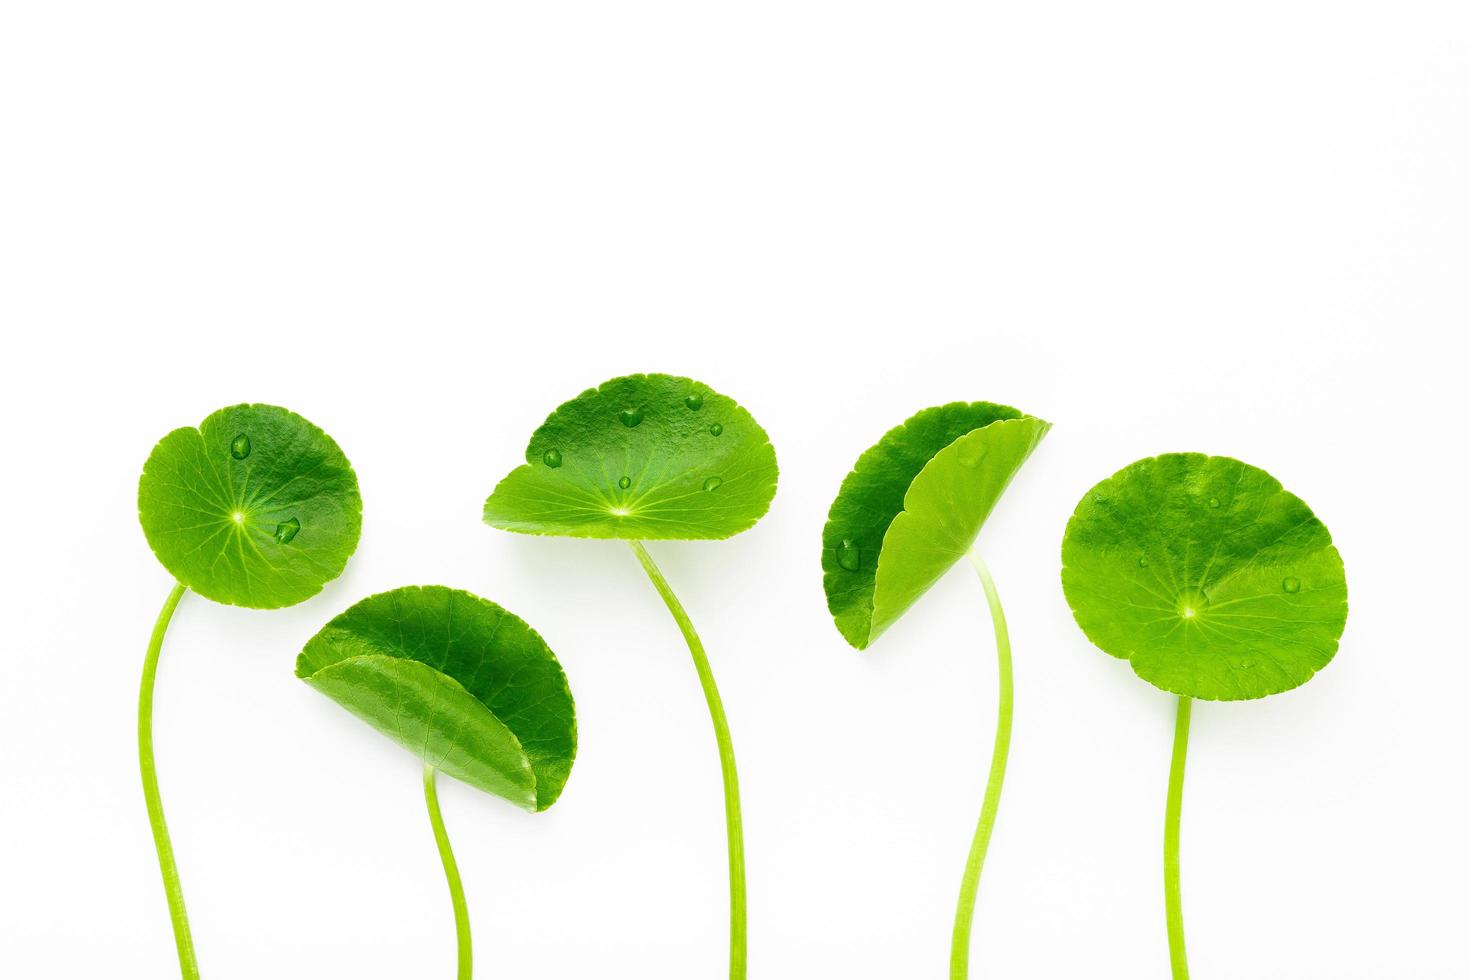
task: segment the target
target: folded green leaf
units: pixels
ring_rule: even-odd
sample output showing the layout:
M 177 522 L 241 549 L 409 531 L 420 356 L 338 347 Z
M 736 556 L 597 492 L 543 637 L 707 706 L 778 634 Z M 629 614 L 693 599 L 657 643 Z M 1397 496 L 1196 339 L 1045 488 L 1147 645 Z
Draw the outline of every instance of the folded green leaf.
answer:
M 864 649 L 916 602 L 969 548 L 1012 478 L 1050 428 L 1050 424 L 1005 406 L 978 402 L 950 404 L 923 410 L 889 432 L 861 456 L 843 482 L 824 528 L 822 562 L 828 606 L 840 632 L 855 648 Z
M 270 405 L 247 404 L 216 411 L 195 428 L 180 428 L 168 434 L 155 447 L 144 466 L 138 489 L 139 516 L 148 542 L 160 561 L 179 582 L 213 601 L 256 608 L 279 608 L 308 599 L 341 573 L 359 540 L 362 504 L 354 471 L 336 443 L 322 430 L 293 412 Z
M 524 464 L 507 474 L 484 504 L 484 520 L 493 527 L 522 533 L 620 539 L 721 539 L 748 529 L 768 510 L 778 480 L 775 454 L 766 434 L 745 409 L 701 383 L 685 378 L 650 373 L 613 379 L 560 406 L 531 436 Z
M 308 642 L 297 660 L 296 674 L 438 770 L 531 811 L 545 810 L 559 797 L 570 771 L 577 747 L 574 705 L 561 667 L 541 637 L 522 620 L 493 603 L 463 591 L 431 586 L 402 588 L 366 598 L 332 620 Z
M 1090 640 L 1106 653 L 1129 660 L 1137 675 L 1168 692 L 1212 701 L 1258 698 L 1302 685 L 1334 657 L 1348 612 L 1344 566 L 1327 530 L 1305 503 L 1264 471 L 1231 458 L 1181 452 L 1140 460 L 1096 485 L 1079 503 L 1064 536 L 1062 582 L 1075 618 Z

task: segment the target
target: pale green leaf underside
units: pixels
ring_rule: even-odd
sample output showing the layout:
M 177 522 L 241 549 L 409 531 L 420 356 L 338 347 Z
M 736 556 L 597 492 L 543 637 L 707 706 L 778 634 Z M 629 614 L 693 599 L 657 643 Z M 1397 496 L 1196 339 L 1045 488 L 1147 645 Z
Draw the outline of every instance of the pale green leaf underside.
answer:
M 1009 483 L 1051 426 L 1006 406 L 978 402 L 950 404 L 923 410 L 891 431 L 861 456 L 841 486 L 824 528 L 822 561 L 828 605 L 838 629 L 850 644 L 862 650 L 902 616 L 970 547 Z
M 777 485 L 776 456 L 766 434 L 746 410 L 698 381 L 652 373 L 613 379 L 560 406 L 531 436 L 524 464 L 507 474 L 485 503 L 484 520 L 495 528 L 522 533 L 620 539 L 720 539 L 752 527 L 768 509 Z
M 1062 582 L 1075 618 L 1090 640 L 1107 653 L 1129 660 L 1137 675 L 1168 692 L 1202 699 L 1231 700 L 1258 698 L 1302 685 L 1334 657 L 1348 612 L 1344 566 L 1327 529 L 1306 504 L 1264 471 L 1234 459 L 1192 454 L 1167 454 L 1138 461 L 1095 486 L 1079 503 L 1064 536 Z
M 297 661 L 296 674 L 435 768 L 529 810 L 545 810 L 560 796 L 576 754 L 575 708 L 562 669 L 543 639 L 522 620 L 493 603 L 463 591 L 429 586 L 401 588 L 364 599 L 328 623 L 304 648 Z
M 537 780 L 528 756 L 513 732 L 453 678 L 419 661 L 386 655 L 365 655 L 342 660 L 306 677 L 307 682 L 435 768 L 469 784 L 503 798 L 527 810 L 537 809 Z
M 307 599 L 340 574 L 359 541 L 362 507 L 355 473 L 336 443 L 322 430 L 295 413 L 270 405 L 246 404 L 215 411 L 196 428 L 180 428 L 168 434 L 154 448 L 144 466 L 138 489 L 139 518 L 150 546 L 166 569 L 185 586 L 214 601 L 256 608 L 279 608 Z

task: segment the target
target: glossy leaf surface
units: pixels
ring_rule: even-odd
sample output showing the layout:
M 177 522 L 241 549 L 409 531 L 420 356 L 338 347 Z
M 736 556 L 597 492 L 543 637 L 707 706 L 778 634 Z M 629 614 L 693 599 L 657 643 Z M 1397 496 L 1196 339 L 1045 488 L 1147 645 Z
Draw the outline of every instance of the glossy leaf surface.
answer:
M 1063 544 L 1063 586 L 1077 622 L 1092 642 L 1109 654 L 1129 660 L 1138 676 L 1167 691 L 1195 698 L 1223 700 L 1256 699 L 1302 685 L 1333 658 L 1347 618 L 1347 594 L 1343 563 L 1326 527 L 1305 504 L 1265 471 L 1231 458 L 1187 453 L 1163 455 L 1138 461 L 1098 484 L 1083 497 L 1068 525 Z
M 775 454 L 767 436 L 750 414 L 730 399 L 691 379 L 659 374 L 617 377 L 560 406 L 530 437 L 525 463 L 506 475 L 485 503 L 483 520 L 497 528 L 522 533 L 620 539 L 722 539 L 750 528 L 768 509 L 778 481 Z
M 307 599 L 340 574 L 359 541 L 362 504 L 354 471 L 336 443 L 322 430 L 292 411 L 269 405 L 247 404 L 216 411 L 195 428 L 180 428 L 168 434 L 154 448 L 144 466 L 138 489 L 139 517 L 149 543 L 162 564 L 181 583 L 213 601 L 257 608 L 279 608 Z
M 569 775 L 577 747 L 574 704 L 562 668 L 541 637 L 524 622 L 496 604 L 463 591 L 429 586 L 403 588 L 368 597 L 332 620 L 306 644 L 297 661 L 297 675 L 438 770 L 531 811 L 544 810 L 557 800 Z
M 828 606 L 841 633 L 853 647 L 866 648 L 968 551 L 1004 491 L 1051 425 L 1007 406 L 978 402 L 950 404 L 923 410 L 889 432 L 861 456 L 843 482 L 824 528 L 822 561 Z

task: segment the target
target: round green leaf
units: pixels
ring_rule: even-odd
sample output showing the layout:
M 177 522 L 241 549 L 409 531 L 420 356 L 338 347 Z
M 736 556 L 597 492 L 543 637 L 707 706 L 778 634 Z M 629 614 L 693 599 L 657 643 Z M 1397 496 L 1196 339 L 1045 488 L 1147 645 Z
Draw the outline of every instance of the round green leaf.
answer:
M 1005 406 L 980 402 L 950 404 L 923 410 L 889 432 L 861 456 L 842 484 L 823 532 L 822 568 L 829 609 L 841 634 L 853 646 L 863 650 L 918 600 L 972 545 L 993 508 L 1023 463 L 1050 428 L 1050 424 Z
M 1140 677 L 1169 692 L 1212 701 L 1259 698 L 1300 686 L 1334 657 L 1348 612 L 1344 566 L 1328 531 L 1305 504 L 1265 471 L 1231 458 L 1189 453 L 1163 455 L 1138 461 L 1098 484 L 1083 497 L 1067 527 L 1062 549 L 1064 591 L 1078 623 L 1092 642 L 1112 656 L 1127 659 Z
M 522 533 L 617 539 L 722 539 L 750 528 L 765 514 L 775 493 L 778 472 L 773 446 L 751 415 L 729 398 L 690 378 L 651 374 L 614 378 L 562 405 L 532 434 L 524 464 L 507 474 L 485 503 L 484 520 L 493 527 Z
M 296 674 L 436 769 L 530 811 L 545 810 L 557 800 L 570 773 L 576 749 L 575 707 L 562 668 L 542 638 L 525 622 L 494 603 L 466 592 L 438 586 L 401 588 L 366 598 L 329 622 L 306 645 L 297 659 Z
M 144 466 L 138 489 L 139 517 L 148 542 L 163 565 L 180 583 L 214 601 L 255 608 L 280 608 L 309 598 L 341 573 L 358 542 L 361 525 L 361 500 L 354 470 L 335 442 L 322 430 L 292 411 L 270 405 L 244 404 L 214 412 L 196 428 L 180 428 L 168 434 L 154 448 Z

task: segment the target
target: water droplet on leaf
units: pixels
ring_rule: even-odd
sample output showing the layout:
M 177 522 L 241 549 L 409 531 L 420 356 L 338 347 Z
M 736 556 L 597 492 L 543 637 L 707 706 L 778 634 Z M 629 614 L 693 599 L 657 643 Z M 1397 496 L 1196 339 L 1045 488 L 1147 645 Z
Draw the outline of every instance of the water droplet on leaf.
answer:
M 639 425 L 644 419 L 644 411 L 640 408 L 629 408 L 620 412 L 618 416 L 623 425 L 629 428 L 633 428 Z
M 551 468 L 556 468 L 562 465 L 562 455 L 560 451 L 556 449 L 551 449 L 546 451 L 542 458 L 545 465 Z
M 631 478 L 625 475 L 618 480 L 618 487 L 625 490 L 631 487 Z
M 282 544 L 289 543 L 298 533 L 300 529 L 300 522 L 295 516 L 278 524 L 275 530 L 274 537 L 277 543 Z
M 1220 500 L 1216 497 L 1211 497 L 1208 501 L 1209 508 L 1214 509 L 1218 509 L 1220 506 Z
M 714 423 L 709 426 L 709 431 L 712 436 L 718 436 L 722 434 L 723 430 L 723 426 L 719 423 Z
M 692 411 L 697 411 L 701 409 L 704 403 L 704 396 L 700 393 L 696 392 L 686 396 L 684 401 L 687 408 Z
M 242 460 L 249 456 L 252 448 L 251 441 L 247 434 L 241 433 L 236 436 L 231 442 L 230 447 L 230 452 L 232 457 L 237 460 Z
M 968 469 L 976 469 L 984 460 L 986 455 L 986 451 L 984 447 L 974 447 L 958 455 L 957 459 L 960 465 Z
M 718 488 L 723 482 L 722 478 L 715 476 L 711 476 L 704 481 L 703 488 L 706 491 L 712 491 Z
M 859 570 L 861 562 L 859 549 L 849 540 L 843 540 L 836 553 L 838 562 L 843 569 L 854 572 Z
M 1147 557 L 1142 555 L 1137 558 L 1137 565 L 1140 567 L 1146 567 L 1149 565 L 1149 561 Z
M 1301 588 L 1301 582 L 1299 578 L 1290 576 L 1283 579 L 1282 586 L 1283 590 L 1289 594 L 1295 594 L 1299 592 Z

